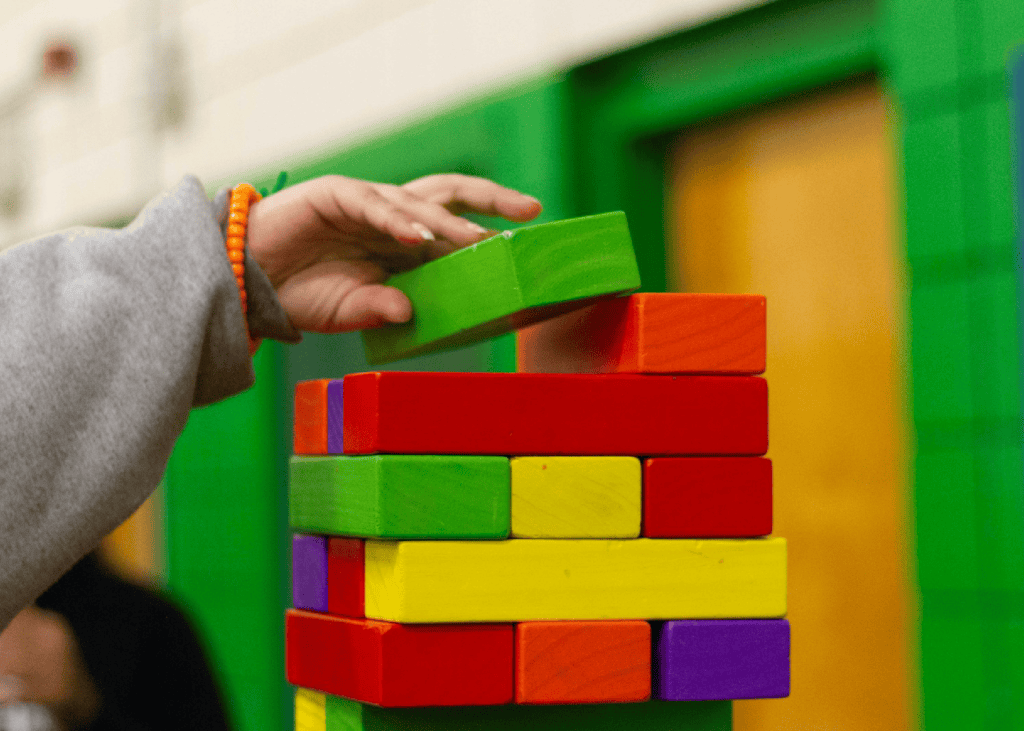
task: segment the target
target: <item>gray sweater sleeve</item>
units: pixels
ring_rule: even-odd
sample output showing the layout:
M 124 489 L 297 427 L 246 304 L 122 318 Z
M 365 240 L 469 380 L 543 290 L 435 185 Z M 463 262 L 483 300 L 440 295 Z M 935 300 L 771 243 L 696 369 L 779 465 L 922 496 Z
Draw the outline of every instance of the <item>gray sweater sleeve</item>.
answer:
M 210 203 L 197 179 L 186 177 L 174 190 L 150 204 L 131 225 L 122 230 L 74 229 L 21 244 L 0 256 L 0 628 L 136 509 L 158 484 L 171 450 L 192 407 L 211 403 L 247 389 L 255 380 L 243 330 L 243 316 L 216 215 L 224 200 Z M 250 299 L 249 325 L 255 335 L 291 341 L 298 339 L 260 269 L 249 259 L 245 278 Z

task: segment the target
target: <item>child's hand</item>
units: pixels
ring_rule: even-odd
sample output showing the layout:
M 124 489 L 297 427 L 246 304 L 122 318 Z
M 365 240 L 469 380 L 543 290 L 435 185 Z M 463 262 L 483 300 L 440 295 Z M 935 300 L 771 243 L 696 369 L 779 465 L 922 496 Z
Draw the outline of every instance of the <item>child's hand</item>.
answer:
M 439 175 L 420 178 L 400 187 L 334 176 L 325 177 L 289 187 L 252 206 L 248 226 L 248 250 L 269 277 L 294 327 L 315 332 L 341 332 L 408 320 L 412 314 L 410 301 L 401 291 L 381 284 L 391 275 L 494 234 L 457 215 L 468 211 L 524 222 L 534 218 L 542 211 L 539 201 L 481 178 L 459 175 Z

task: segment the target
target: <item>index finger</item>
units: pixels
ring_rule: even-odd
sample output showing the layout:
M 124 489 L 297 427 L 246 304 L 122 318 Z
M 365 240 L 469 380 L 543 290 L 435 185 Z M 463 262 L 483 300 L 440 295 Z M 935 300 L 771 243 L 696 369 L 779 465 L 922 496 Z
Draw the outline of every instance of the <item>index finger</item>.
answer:
M 542 205 L 537 199 L 484 178 L 457 174 L 443 174 L 423 177 L 404 184 L 403 188 L 427 201 L 441 205 L 456 214 L 471 212 L 500 217 L 517 222 L 530 221 L 541 213 Z

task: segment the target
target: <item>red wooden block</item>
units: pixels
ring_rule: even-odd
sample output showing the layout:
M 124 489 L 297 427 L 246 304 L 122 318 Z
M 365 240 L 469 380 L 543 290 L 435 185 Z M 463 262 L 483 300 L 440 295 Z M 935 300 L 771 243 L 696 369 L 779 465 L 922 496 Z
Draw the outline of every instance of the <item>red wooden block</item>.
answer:
M 658 538 L 755 537 L 770 534 L 772 529 L 772 467 L 770 459 L 745 457 L 689 458 L 655 458 L 645 460 L 643 471 L 643 536 Z
M 364 569 L 365 544 L 363 540 L 352 538 L 330 538 L 328 542 L 327 575 L 328 613 L 357 618 L 365 617 L 364 594 L 365 590 Z
M 374 453 L 536 455 L 656 455 L 715 454 L 760 455 L 767 451 L 767 386 L 762 378 L 726 376 L 562 375 L 535 374 L 378 372 L 349 375 L 344 378 L 344 448 L 346 453 Z
M 296 454 L 323 454 L 327 452 L 328 434 L 328 418 L 327 409 L 322 407 L 327 401 L 329 379 L 301 382 L 296 385 L 294 399 L 294 422 L 293 449 Z
M 518 371 L 534 373 L 686 373 L 755 374 L 764 373 L 766 353 L 766 299 L 758 295 L 667 293 L 643 293 L 604 301 L 521 330 L 517 338 Z
M 373 620 L 338 617 L 299 610 L 286 610 L 286 671 L 288 682 L 295 685 L 385 707 L 486 705 L 510 703 L 513 697 L 513 628 L 512 624 L 438 625 L 405 625 Z
M 637 702 L 648 700 L 651 695 L 651 629 L 647 621 L 590 621 L 524 622 L 516 625 L 516 674 L 515 678 L 516 704 Z

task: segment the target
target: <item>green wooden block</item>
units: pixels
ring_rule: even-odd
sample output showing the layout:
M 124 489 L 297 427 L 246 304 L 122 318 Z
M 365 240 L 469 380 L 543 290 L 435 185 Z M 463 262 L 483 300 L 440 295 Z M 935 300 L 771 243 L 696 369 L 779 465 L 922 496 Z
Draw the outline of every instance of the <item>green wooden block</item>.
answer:
M 581 306 L 594 297 L 626 292 L 640 287 L 639 274 L 624 214 L 616 212 L 521 228 L 501 234 L 389 279 L 386 283 L 407 293 L 415 311 L 411 322 L 362 332 L 368 362 L 375 365 L 443 349 L 464 346 L 497 336 Z
M 380 708 L 333 696 L 326 696 L 326 731 L 578 731 L 624 731 L 628 729 L 642 729 L 646 731 L 728 731 L 731 727 L 731 702 L 669 702 L 653 701 L 641 703 L 581 705 L 523 705 L 407 708 Z
M 491 456 L 370 455 L 364 456 L 292 457 L 290 467 L 289 512 L 292 529 L 300 532 L 398 539 L 434 538 L 497 539 L 508 538 L 510 529 L 510 469 L 508 458 Z

